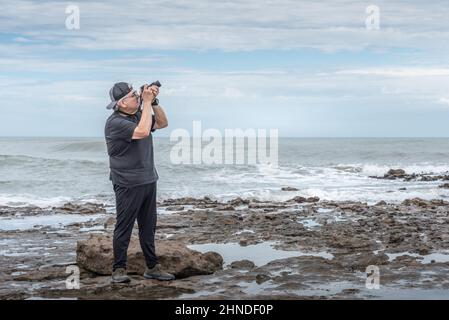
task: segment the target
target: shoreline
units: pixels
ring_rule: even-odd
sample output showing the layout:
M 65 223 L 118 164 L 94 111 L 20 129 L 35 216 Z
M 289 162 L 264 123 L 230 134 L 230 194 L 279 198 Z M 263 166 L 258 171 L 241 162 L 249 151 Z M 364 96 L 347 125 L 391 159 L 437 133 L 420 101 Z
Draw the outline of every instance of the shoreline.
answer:
M 332 201 L 320 200 L 316 197 L 296 197 L 284 202 L 264 201 L 235 198 L 225 203 L 205 197 L 169 199 L 160 202 L 156 235 L 156 247 L 159 241 L 179 241 L 197 250 L 213 250 L 224 257 L 223 269 L 209 275 L 192 276 L 166 283 L 143 279 L 140 274 L 132 275 L 132 283 L 127 286 L 110 285 L 108 276 L 100 276 L 81 269 L 80 290 L 66 290 L 65 285 L 67 266 L 76 264 L 76 242 L 87 239 L 91 234 L 111 234 L 115 219 L 102 205 L 94 204 L 77 205 L 69 204 L 49 210 L 36 208 L 28 211 L 2 208 L 2 217 L 13 217 L 20 211 L 27 218 L 44 214 L 73 216 L 86 218 L 64 225 L 50 225 L 23 230 L 0 230 L 3 247 L 7 249 L 1 251 L 0 299 L 56 298 L 105 299 L 125 298 L 136 299 L 187 299 L 191 298 L 210 299 L 360 299 L 422 297 L 449 298 L 449 281 L 445 279 L 449 266 L 449 201 L 410 199 L 398 204 L 382 202 L 372 205 L 356 201 Z M 366 268 L 370 265 L 379 266 L 381 290 L 366 289 Z

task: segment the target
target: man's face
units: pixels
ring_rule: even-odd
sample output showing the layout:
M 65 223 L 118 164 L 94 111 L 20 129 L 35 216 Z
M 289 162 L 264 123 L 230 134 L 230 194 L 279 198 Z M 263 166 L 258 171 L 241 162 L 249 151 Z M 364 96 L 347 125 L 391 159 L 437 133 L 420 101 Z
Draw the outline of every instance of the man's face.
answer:
M 121 99 L 121 103 L 119 104 L 119 108 L 120 107 L 126 111 L 131 112 L 133 112 L 137 110 L 139 106 L 139 101 L 137 92 L 135 90 L 131 90 L 126 96 Z

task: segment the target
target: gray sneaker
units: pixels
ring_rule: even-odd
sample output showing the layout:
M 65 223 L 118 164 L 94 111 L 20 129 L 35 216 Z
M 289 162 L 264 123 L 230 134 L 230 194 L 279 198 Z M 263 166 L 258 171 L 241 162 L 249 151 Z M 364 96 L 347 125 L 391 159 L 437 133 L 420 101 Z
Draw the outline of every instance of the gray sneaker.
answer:
M 175 280 L 175 276 L 162 270 L 161 264 L 157 264 L 152 268 L 151 269 L 147 267 L 143 276 L 147 279 L 155 279 L 163 281 Z
M 130 282 L 130 278 L 127 276 L 125 268 L 118 268 L 114 270 L 111 277 L 111 282 L 116 283 L 128 283 Z

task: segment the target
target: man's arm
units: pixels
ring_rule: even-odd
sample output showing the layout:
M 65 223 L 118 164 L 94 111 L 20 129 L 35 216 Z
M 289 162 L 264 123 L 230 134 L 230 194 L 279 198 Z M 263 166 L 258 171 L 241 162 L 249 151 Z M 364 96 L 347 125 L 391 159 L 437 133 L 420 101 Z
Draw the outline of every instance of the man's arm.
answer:
M 134 131 L 132 139 L 142 139 L 148 137 L 150 133 L 150 129 L 152 125 L 152 109 L 151 102 L 154 98 L 153 92 L 146 84 L 142 94 L 143 104 L 143 108 L 140 120 L 137 126 Z
M 153 106 L 153 109 L 156 120 L 155 122 L 154 129 L 159 129 L 164 128 L 168 126 L 168 121 L 165 113 L 162 107 L 163 106 L 158 105 L 157 106 Z

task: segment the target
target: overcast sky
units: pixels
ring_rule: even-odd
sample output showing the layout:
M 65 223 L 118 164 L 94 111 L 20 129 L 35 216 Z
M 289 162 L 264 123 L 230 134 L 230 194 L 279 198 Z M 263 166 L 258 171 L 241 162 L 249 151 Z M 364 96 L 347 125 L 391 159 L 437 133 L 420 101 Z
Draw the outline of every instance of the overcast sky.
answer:
M 191 131 L 193 120 L 201 120 L 203 128 L 278 128 L 280 136 L 318 137 L 367 136 L 449 136 L 449 7 L 446 1 L 359 1 L 353 0 L 323 1 L 178 1 L 6 1 L 0 0 L 0 69 L 1 117 L 0 136 L 103 136 L 104 123 L 110 112 L 104 108 L 109 101 L 108 91 L 115 81 L 128 81 L 136 86 L 159 79 L 163 84 L 159 98 L 168 115 L 170 127 L 158 135 L 169 135 L 171 130 L 181 127 Z M 365 25 L 366 7 L 375 3 L 380 9 L 380 30 L 368 30 Z M 66 29 L 66 7 L 71 4 L 78 5 L 80 12 L 80 30 Z

